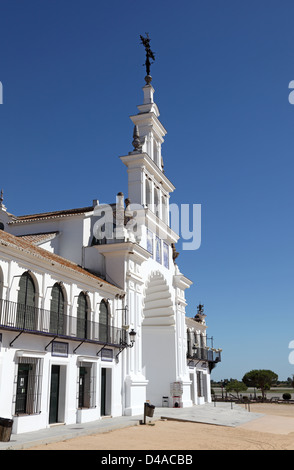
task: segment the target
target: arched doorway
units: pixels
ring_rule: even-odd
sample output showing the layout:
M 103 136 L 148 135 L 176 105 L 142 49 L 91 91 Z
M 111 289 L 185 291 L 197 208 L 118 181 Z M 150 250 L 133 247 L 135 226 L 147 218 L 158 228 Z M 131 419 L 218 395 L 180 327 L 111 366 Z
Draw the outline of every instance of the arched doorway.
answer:
M 169 288 L 167 283 L 160 271 L 152 274 L 146 284 L 143 314 L 144 316 L 142 324 L 142 360 L 143 372 L 148 382 L 146 399 L 156 406 L 162 406 L 162 397 L 170 395 L 170 384 L 176 380 L 177 361 L 176 346 L 176 334 L 175 329 L 176 321 L 173 302 Z

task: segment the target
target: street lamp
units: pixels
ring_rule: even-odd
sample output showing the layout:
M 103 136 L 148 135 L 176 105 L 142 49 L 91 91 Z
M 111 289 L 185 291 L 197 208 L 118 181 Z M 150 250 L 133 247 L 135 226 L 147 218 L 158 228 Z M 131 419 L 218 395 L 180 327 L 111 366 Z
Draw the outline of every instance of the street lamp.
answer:
M 119 350 L 118 354 L 116 356 L 116 362 L 118 362 L 118 357 L 119 355 L 125 348 L 126 347 L 132 348 L 133 347 L 135 342 L 136 332 L 135 333 L 134 329 L 131 329 L 130 333 L 129 331 L 130 340 L 130 344 L 126 344 L 125 342 Z
M 136 333 L 133 328 L 129 333 L 131 343 L 127 346 L 129 347 L 130 347 L 130 348 L 134 346 L 135 341 Z

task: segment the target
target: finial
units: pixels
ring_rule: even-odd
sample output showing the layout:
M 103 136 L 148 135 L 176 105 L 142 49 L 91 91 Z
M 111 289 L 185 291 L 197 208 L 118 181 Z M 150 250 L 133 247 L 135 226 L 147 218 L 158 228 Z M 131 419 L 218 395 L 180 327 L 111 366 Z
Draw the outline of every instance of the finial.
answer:
M 149 62 L 151 58 L 154 62 L 155 60 L 155 53 L 151 50 L 150 45 L 150 40 L 149 35 L 150 34 L 146 33 L 146 38 L 145 38 L 141 35 L 140 34 L 141 43 L 144 45 L 146 53 L 146 60 L 143 66 L 146 66 L 146 75 L 145 79 L 147 86 L 152 80 L 152 78 L 150 74 L 150 67 L 153 62 Z
M 195 318 L 196 321 L 202 324 L 205 324 L 205 318 L 206 316 L 204 312 L 204 305 L 200 303 L 199 304 L 197 307 L 197 313 L 194 318 Z
M 198 314 L 203 314 L 204 312 L 204 305 L 200 303 L 199 304 L 197 307 Z
M 5 212 L 6 210 L 6 208 L 4 204 L 3 203 L 4 198 L 3 195 L 3 189 L 1 189 L 0 196 L 0 209 L 4 210 Z
M 140 151 L 142 147 L 142 145 L 139 136 L 139 132 L 138 127 L 136 124 L 134 127 L 133 136 L 132 146 L 133 145 L 135 151 Z
M 176 251 L 175 244 L 173 243 L 171 243 L 172 252 L 172 256 L 174 264 L 176 264 L 175 261 L 178 256 L 179 256 L 179 252 Z

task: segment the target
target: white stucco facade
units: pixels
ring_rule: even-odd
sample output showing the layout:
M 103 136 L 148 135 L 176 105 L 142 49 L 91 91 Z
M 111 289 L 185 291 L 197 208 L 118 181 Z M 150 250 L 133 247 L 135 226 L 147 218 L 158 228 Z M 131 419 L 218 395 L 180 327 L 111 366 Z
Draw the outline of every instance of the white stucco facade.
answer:
M 205 321 L 192 320 L 187 325 L 185 292 L 193 283 L 181 273 L 175 261 L 175 244 L 180 237 L 169 227 L 169 199 L 175 188 L 164 173 L 161 149 L 166 131 L 159 120 L 159 110 L 153 99 L 154 89 L 150 83 L 143 87 L 143 104 L 138 107 L 139 113 L 130 117 L 134 125 L 134 150 L 119 158 L 127 168 L 128 195 L 117 194 L 116 203 L 109 206 L 113 216 L 113 224 L 104 218 L 103 208 L 96 199 L 89 207 L 16 217 L 7 211 L 2 199 L 0 206 L 0 339 L 0 416 L 14 419 L 13 432 L 19 433 L 49 427 L 53 422 L 77 423 L 99 419 L 103 416 L 137 415 L 143 413 L 144 401 L 149 400 L 154 406 L 190 406 L 210 401 L 210 368 L 215 359 L 214 354 L 197 356 L 193 339 L 202 334 L 204 343 L 199 348 L 207 350 Z M 129 334 L 133 329 L 136 333 L 135 344 Z M 132 225 L 137 216 L 140 211 L 140 224 Z M 108 231 L 114 228 L 114 236 Z

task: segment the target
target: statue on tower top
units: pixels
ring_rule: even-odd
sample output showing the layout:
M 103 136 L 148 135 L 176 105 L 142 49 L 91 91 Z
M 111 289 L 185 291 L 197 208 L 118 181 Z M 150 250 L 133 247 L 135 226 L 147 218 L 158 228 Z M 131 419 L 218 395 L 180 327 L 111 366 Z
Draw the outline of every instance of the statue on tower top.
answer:
M 148 85 L 151 82 L 152 78 L 150 75 L 150 67 L 153 62 L 150 62 L 150 59 L 154 61 L 155 61 L 155 53 L 151 50 L 150 45 L 150 40 L 149 35 L 147 32 L 145 38 L 141 35 L 140 34 L 141 43 L 144 45 L 146 53 L 146 60 L 144 64 L 142 65 L 146 66 L 146 75 L 145 80 Z

